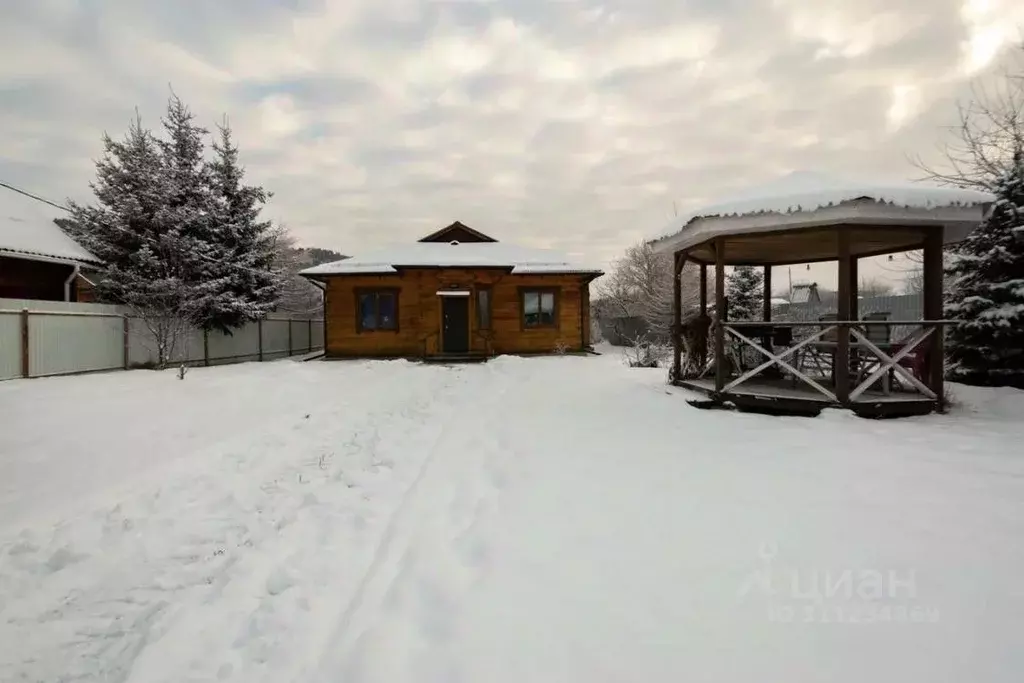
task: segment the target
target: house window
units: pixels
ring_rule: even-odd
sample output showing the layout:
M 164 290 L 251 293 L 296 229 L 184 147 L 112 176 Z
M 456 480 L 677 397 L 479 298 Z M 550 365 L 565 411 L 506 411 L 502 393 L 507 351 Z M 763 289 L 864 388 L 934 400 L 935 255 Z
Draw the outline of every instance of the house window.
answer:
M 524 327 L 529 328 L 556 327 L 556 290 L 523 290 L 522 295 L 522 310 Z
M 362 290 L 357 292 L 357 330 L 361 332 L 382 330 L 397 331 L 398 327 L 398 290 Z
M 488 288 L 481 288 L 477 290 L 477 326 L 479 330 L 491 330 L 491 290 Z

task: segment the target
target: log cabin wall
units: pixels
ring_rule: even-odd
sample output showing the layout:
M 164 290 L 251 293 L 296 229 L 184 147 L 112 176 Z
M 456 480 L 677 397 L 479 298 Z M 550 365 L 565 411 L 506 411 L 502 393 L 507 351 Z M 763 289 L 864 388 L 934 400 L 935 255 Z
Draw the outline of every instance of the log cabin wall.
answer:
M 487 354 L 549 352 L 563 348 L 577 351 L 589 347 L 589 277 L 571 274 L 531 275 L 512 275 L 505 269 L 471 269 L 411 268 L 394 275 L 341 275 L 326 278 L 325 320 L 326 324 L 326 354 L 330 357 L 414 357 L 439 354 L 441 349 L 441 317 L 442 297 L 437 295 L 438 290 L 457 289 L 469 290 L 470 352 Z M 358 292 L 397 290 L 398 325 L 396 330 L 359 331 L 357 320 Z M 525 288 L 555 292 L 555 326 L 528 328 L 523 325 L 522 293 Z M 491 293 L 491 330 L 480 329 L 477 291 L 487 287 Z

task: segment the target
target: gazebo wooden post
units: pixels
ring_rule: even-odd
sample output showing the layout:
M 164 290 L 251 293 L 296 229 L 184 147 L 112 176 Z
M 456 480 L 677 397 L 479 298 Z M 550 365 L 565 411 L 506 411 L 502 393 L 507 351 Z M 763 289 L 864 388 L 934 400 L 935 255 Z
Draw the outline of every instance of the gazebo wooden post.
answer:
M 856 286 L 851 277 L 854 269 L 850 252 L 850 231 L 843 225 L 838 231 L 838 287 L 837 320 L 841 322 L 850 320 L 852 298 L 855 294 Z M 833 370 L 837 401 L 844 405 L 848 404 L 850 391 L 850 328 L 841 324 L 838 329 L 836 355 L 833 365 Z
M 851 257 L 850 262 L 850 279 L 851 283 L 849 304 L 850 312 L 849 310 L 850 320 L 859 320 L 859 308 L 858 304 L 859 298 L 859 282 L 858 269 L 859 259 L 855 257 Z
M 707 264 L 701 262 L 700 267 L 700 314 L 702 317 L 707 316 L 708 300 L 708 279 Z
M 727 311 L 725 303 L 725 276 L 724 271 L 725 261 L 725 240 L 720 237 L 715 239 L 714 245 L 715 259 L 715 307 L 717 322 L 715 329 L 715 363 L 716 367 L 715 378 L 716 392 L 722 392 L 726 382 L 725 343 L 725 326 L 727 315 Z
M 772 285 L 771 281 L 772 267 L 769 265 L 764 266 L 763 281 L 763 319 L 766 323 L 771 321 L 771 313 Z
M 699 344 L 699 367 L 702 371 L 707 367 L 708 345 L 708 341 L 706 333 L 706 329 L 703 325 L 707 318 L 708 314 L 708 269 L 707 264 L 702 262 L 700 265 L 700 282 L 699 305 L 701 340 Z
M 681 374 L 682 336 L 681 273 L 686 261 L 686 252 L 675 252 L 674 256 L 673 279 L 673 325 L 672 329 L 673 351 L 673 362 L 672 379 L 679 379 Z
M 943 243 L 944 239 L 942 225 L 926 230 L 923 251 L 923 316 L 926 321 L 934 321 L 941 320 L 943 316 Z M 944 328 L 938 325 L 933 332 L 926 348 L 925 365 L 926 371 L 925 384 L 936 394 L 939 411 L 945 408 L 944 383 Z

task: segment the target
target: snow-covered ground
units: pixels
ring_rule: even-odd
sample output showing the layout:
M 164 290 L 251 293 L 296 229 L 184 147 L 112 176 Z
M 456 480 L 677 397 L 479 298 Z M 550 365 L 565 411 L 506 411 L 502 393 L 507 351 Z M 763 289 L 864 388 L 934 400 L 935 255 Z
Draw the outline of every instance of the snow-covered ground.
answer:
M 399 362 L 301 363 L 290 361 L 193 370 L 182 382 L 169 373 L 137 372 L 0 383 L 0 681 L 482 682 L 709 681 L 1019 681 L 1024 654 L 1024 394 L 955 388 L 961 406 L 951 415 L 881 422 L 830 411 L 815 420 L 696 410 L 663 384 L 664 372 L 625 369 L 615 355 L 586 358 L 501 358 L 480 366 L 440 367 Z

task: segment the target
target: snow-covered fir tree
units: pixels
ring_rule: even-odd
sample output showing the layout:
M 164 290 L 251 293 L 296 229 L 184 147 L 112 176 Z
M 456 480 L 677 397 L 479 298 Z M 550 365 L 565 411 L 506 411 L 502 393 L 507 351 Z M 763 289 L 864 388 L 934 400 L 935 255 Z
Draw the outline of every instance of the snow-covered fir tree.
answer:
M 216 236 L 227 255 L 219 264 L 219 273 L 225 280 L 225 287 L 213 303 L 211 310 L 211 323 L 220 328 L 238 327 L 246 322 L 257 319 L 274 309 L 280 295 L 283 279 L 275 261 L 277 254 L 275 247 L 278 234 L 271 221 L 260 220 L 260 213 L 269 196 L 262 187 L 243 184 L 244 170 L 239 163 L 237 146 L 232 141 L 231 130 L 226 120 L 219 128 L 220 140 L 213 145 L 216 158 L 208 165 L 215 200 Z
M 172 360 L 173 336 L 189 325 L 228 332 L 272 310 L 279 294 L 279 278 L 274 265 L 274 228 L 269 222 L 259 220 L 260 210 L 268 195 L 263 189 L 242 184 L 243 171 L 238 164 L 238 153 L 225 126 L 219 143 L 214 145 L 215 159 L 209 162 L 204 156 L 207 130 L 197 125 L 193 114 L 177 96 L 171 95 L 162 123 L 166 138 L 158 141 L 137 117 L 122 143 L 104 136 L 105 155 L 97 164 L 97 180 L 91 184 L 96 200 L 96 206 L 72 205 L 73 219 L 70 232 L 107 263 L 107 270 L 96 290 L 101 300 L 130 306 L 153 330 L 162 364 Z
M 763 275 L 760 269 L 753 266 L 736 266 L 726 279 L 726 286 L 728 301 L 727 315 L 730 320 L 760 320 L 762 315 L 763 301 Z
M 970 234 L 957 248 L 947 273 L 950 279 L 945 316 L 960 322 L 949 330 L 947 346 L 950 379 L 967 383 L 1024 388 L 1024 240 L 1020 234 L 1024 225 L 1024 150 L 1018 149 L 1013 157 L 1014 161 L 996 188 L 997 199 L 987 220 Z
M 106 263 L 106 270 L 96 289 L 100 299 L 128 306 L 150 331 L 161 366 L 173 361 L 184 330 L 197 321 L 201 298 L 193 285 L 196 266 L 191 239 L 171 220 L 174 190 L 169 182 L 159 144 L 137 116 L 122 143 L 103 135 L 104 153 L 96 165 L 98 178 L 90 184 L 97 201 L 93 207 L 69 202 L 73 220 L 65 225 L 78 240 Z

